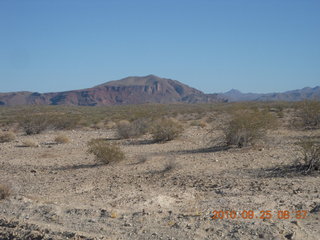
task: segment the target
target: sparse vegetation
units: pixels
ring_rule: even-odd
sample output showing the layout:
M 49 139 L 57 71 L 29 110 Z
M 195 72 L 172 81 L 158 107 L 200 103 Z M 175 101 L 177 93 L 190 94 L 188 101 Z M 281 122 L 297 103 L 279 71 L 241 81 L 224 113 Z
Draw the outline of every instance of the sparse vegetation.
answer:
M 71 129 L 75 128 L 80 120 L 77 116 L 70 114 L 61 114 L 41 113 L 37 113 L 35 114 L 28 114 L 18 120 L 20 126 L 26 133 L 28 135 L 38 134 L 46 130 L 51 129 L 56 130 Z
M 297 115 L 298 119 L 295 123 L 295 126 L 306 129 L 315 129 L 320 128 L 320 102 L 318 101 L 304 101 L 298 105 Z
M 207 202 L 209 193 L 212 198 L 223 197 L 231 203 L 230 208 L 248 209 L 260 204 L 277 205 L 281 200 L 283 209 L 307 209 L 312 214 L 320 209 L 317 200 L 317 177 L 320 173 L 319 158 L 319 143 L 316 139 L 300 145 L 294 145 L 294 140 L 309 134 L 319 135 L 319 130 L 305 131 L 295 131 L 287 128 L 287 124 L 295 113 L 293 108 L 281 107 L 277 108 L 273 103 L 251 103 L 245 104 L 232 103 L 221 105 L 200 105 L 199 115 L 194 105 L 152 105 L 153 109 L 149 106 L 85 107 L 39 107 L 38 111 L 30 114 L 39 115 L 55 115 L 66 116 L 69 112 L 81 118 L 76 131 L 51 131 L 56 129 L 50 122 L 49 131 L 37 136 L 21 136 L 19 131 L 16 142 L 8 144 L 0 144 L 0 160 L 2 183 L 7 185 L 16 199 L 1 200 L 0 208 L 4 219 L 18 221 L 11 216 L 19 207 L 21 215 L 30 217 L 23 220 L 27 224 L 38 219 L 50 220 L 53 224 L 58 221 L 67 226 L 68 235 L 76 234 L 77 226 L 87 224 L 88 218 L 119 219 L 116 223 L 152 228 L 160 235 L 176 236 L 176 228 L 183 227 L 186 218 L 198 218 L 202 212 L 211 211 L 212 199 Z M 251 229 L 244 229 L 246 235 L 235 233 L 234 237 L 243 237 L 250 239 L 252 232 L 261 234 L 260 238 L 283 238 L 289 228 L 285 228 L 283 233 L 276 231 L 284 226 L 272 225 L 273 221 L 265 221 L 266 225 L 271 226 L 267 232 L 256 225 L 250 225 Z M 112 231 L 116 225 L 105 224 L 105 221 L 96 221 L 96 231 L 90 232 L 90 238 Z M 170 217 L 169 227 L 156 230 L 157 221 L 152 215 L 160 209 L 167 209 L 158 214 L 161 218 Z M 202 224 L 199 229 L 209 238 L 216 239 L 229 233 L 229 228 L 222 232 L 206 231 L 207 226 Z M 116 123 L 123 124 L 124 135 L 131 140 L 112 140 L 118 130 Z M 114 209 L 120 200 L 122 206 L 126 205 L 126 209 L 119 213 L 104 205 L 108 199 Z M 37 192 L 46 197 L 43 202 L 25 207 L 27 202 L 40 200 Z M 266 131 L 273 126 L 275 121 L 279 121 L 279 131 Z M 70 138 L 73 144 L 57 145 L 53 142 L 65 142 L 64 138 Z M 68 209 L 56 215 L 56 207 L 60 208 L 68 204 Z M 2 131 L 16 130 L 15 125 L 1 127 Z M 259 141 L 268 135 L 268 146 L 263 146 Z M 153 144 L 152 136 L 157 141 L 163 142 L 178 138 L 165 144 Z M 313 235 L 312 229 L 316 229 L 315 222 L 305 234 Z M 219 144 L 207 145 L 207 140 L 219 140 Z M 252 143 L 253 147 L 241 149 L 231 149 L 235 147 L 250 146 Z M 217 227 L 223 229 L 223 221 L 217 221 Z M 178 137 L 184 126 L 186 130 L 182 137 Z M 134 211 L 129 210 L 148 204 L 148 208 L 142 207 Z M 75 216 L 73 223 L 68 224 L 68 219 Z M 142 237 L 148 238 L 151 232 L 147 231 Z M 284 118 L 279 118 L 278 112 L 284 112 Z M 95 202 L 92 206 L 88 206 L 88 199 Z M 217 208 L 223 208 L 224 202 L 218 203 Z M 39 148 L 22 148 L 22 141 L 26 146 Z M 181 208 L 186 214 L 180 219 Z M 115 232 L 114 237 L 122 236 L 120 232 Z M 188 238 L 187 234 L 181 233 L 181 238 Z M 164 117 L 157 116 L 158 109 Z M 286 201 L 289 195 L 295 197 Z M 18 188 L 16 192 L 11 183 Z M 91 138 L 101 138 L 92 140 L 86 145 Z M 263 198 L 268 195 L 267 203 Z M 298 157 L 299 162 L 292 163 Z M 284 195 L 279 198 L 279 191 Z M 142 136 L 137 139 L 131 139 L 137 136 Z M 251 198 L 247 200 L 249 191 Z M 141 216 L 145 221 L 141 222 Z
M 14 133 L 9 131 L 10 132 L 4 132 L 0 133 L 0 143 L 10 142 L 15 140 L 16 136 Z
M 11 193 L 10 189 L 6 185 L 0 184 L 0 200 L 2 200 L 9 197 Z
M 183 127 L 177 122 L 170 119 L 163 119 L 158 121 L 152 126 L 151 131 L 151 133 L 154 141 L 157 142 L 163 142 L 172 140 L 178 137 L 183 131 Z
M 306 167 L 306 173 L 309 173 L 313 171 L 319 171 L 320 169 L 320 140 L 316 138 L 310 138 L 308 139 L 303 139 L 297 144 L 300 146 L 300 150 L 303 156 L 303 160 Z
M 260 110 L 253 111 L 243 110 L 234 114 L 232 119 L 224 130 L 225 138 L 227 145 L 235 145 L 239 147 L 244 147 L 255 142 L 257 140 L 262 138 L 265 134 L 267 129 L 275 126 L 275 118 L 269 113 L 265 111 L 258 111 Z
M 92 140 L 88 142 L 88 153 L 94 154 L 96 158 L 96 160 L 101 162 L 105 164 L 108 164 L 114 162 L 118 162 L 124 159 L 125 157 L 124 153 L 123 152 L 117 144 L 106 142 L 105 140 L 99 139 L 92 139 Z
M 61 135 L 63 134 L 56 136 L 54 140 L 57 144 L 62 144 L 70 142 L 70 139 L 65 135 Z

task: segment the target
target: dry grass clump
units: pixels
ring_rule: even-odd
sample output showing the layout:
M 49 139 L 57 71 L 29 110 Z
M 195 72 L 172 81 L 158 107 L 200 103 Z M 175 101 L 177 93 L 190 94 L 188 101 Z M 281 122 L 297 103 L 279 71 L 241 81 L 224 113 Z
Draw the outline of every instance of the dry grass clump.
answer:
M 124 159 L 125 157 L 124 153 L 123 152 L 118 145 L 104 141 L 106 140 L 98 139 L 92 139 L 92 140 L 88 142 L 88 148 L 87 152 L 95 155 L 96 159 L 97 160 L 105 164 L 111 163 L 114 162 L 118 162 Z
M 300 103 L 298 107 L 297 118 L 298 116 L 298 121 L 295 122 L 294 125 L 301 128 L 301 127 L 307 129 L 315 129 L 320 128 L 320 102 L 318 101 L 305 101 L 301 103 Z
M 25 147 L 38 147 L 38 144 L 35 142 L 31 140 L 26 140 L 22 142 L 22 146 Z
M 62 144 L 70 142 L 70 139 L 65 135 L 61 135 L 63 134 L 56 136 L 54 140 L 57 144 Z
M 10 132 L 4 132 L 0 133 L 0 143 L 10 142 L 15 140 L 16 136 L 14 133 L 9 131 Z
M 10 188 L 4 185 L 0 184 L 0 200 L 2 200 L 9 197 L 11 193 L 10 189 L 8 189 Z
M 190 126 L 197 126 L 203 128 L 207 126 L 207 123 L 205 121 L 201 120 L 202 121 L 198 120 L 195 120 L 191 122 Z
M 131 122 L 124 120 L 120 121 L 117 125 L 117 131 L 119 138 L 124 139 L 139 137 L 147 133 L 149 126 L 149 121 L 146 119 L 138 119 Z
M 319 171 L 320 169 L 320 143 L 319 139 L 311 138 L 307 139 L 303 139 L 297 144 L 301 147 L 300 150 L 303 155 L 303 160 L 306 167 L 306 173 L 309 173 L 313 171 Z
M 170 119 L 161 119 L 163 120 L 159 120 L 152 126 L 151 131 L 151 133 L 152 137 L 155 142 L 163 142 L 172 140 L 176 138 L 183 132 L 183 128 L 182 125 L 177 122 Z
M 266 130 L 276 126 L 276 122 L 275 117 L 271 114 L 265 111 L 247 111 L 243 110 L 234 114 L 232 119 L 224 130 L 225 138 L 227 146 L 234 145 L 240 147 L 244 147 L 255 142 L 257 140 L 262 138 L 266 134 Z

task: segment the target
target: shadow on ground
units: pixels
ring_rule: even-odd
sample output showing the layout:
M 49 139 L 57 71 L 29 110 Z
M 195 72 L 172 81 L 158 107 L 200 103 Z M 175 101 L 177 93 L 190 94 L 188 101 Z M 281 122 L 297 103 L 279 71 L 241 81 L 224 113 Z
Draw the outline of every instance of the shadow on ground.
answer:
M 291 178 L 295 177 L 314 176 L 318 176 L 320 175 L 320 171 L 318 170 L 308 171 L 310 170 L 308 165 L 298 164 L 300 165 L 289 165 L 279 166 L 272 168 L 251 169 L 247 169 L 246 171 L 249 175 L 253 175 L 257 177 L 264 178 Z
M 147 145 L 156 143 L 156 141 L 152 140 L 130 140 L 126 142 L 126 145 Z
M 56 168 L 53 170 L 59 171 L 74 170 L 83 169 L 87 169 L 99 167 L 104 165 L 106 164 L 99 163 L 95 163 L 93 164 L 85 164 L 75 165 L 65 166 L 57 168 Z
M 215 147 L 202 148 L 198 149 L 184 150 L 172 151 L 169 153 L 180 154 L 189 154 L 206 153 L 212 153 L 216 152 L 225 151 L 231 148 L 230 146 L 213 146 Z

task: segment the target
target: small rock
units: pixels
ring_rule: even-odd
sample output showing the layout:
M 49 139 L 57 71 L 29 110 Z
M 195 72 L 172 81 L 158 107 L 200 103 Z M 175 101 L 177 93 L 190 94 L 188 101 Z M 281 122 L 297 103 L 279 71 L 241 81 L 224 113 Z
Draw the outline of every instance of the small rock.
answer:
M 291 221 L 291 223 L 297 225 L 298 227 L 298 223 L 295 219 L 294 221 Z
M 286 234 L 285 237 L 287 239 L 292 240 L 294 235 L 294 233 L 288 233 L 290 234 Z

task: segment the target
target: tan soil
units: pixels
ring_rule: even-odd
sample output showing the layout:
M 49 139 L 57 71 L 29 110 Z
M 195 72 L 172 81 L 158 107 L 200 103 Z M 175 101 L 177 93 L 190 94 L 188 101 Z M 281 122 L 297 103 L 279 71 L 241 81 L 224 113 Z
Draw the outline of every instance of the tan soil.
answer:
M 0 182 L 9 186 L 12 190 L 12 195 L 7 199 L 0 201 L 0 239 L 249 239 L 319 239 L 320 233 L 319 215 L 320 209 L 320 175 L 316 173 L 308 176 L 292 171 L 285 166 L 292 165 L 299 156 L 295 143 L 299 136 L 308 135 L 308 132 L 296 131 L 282 129 L 269 132 L 265 144 L 250 148 L 230 149 L 209 148 L 208 138 L 221 136 L 221 131 L 214 131 L 211 137 L 207 135 L 208 129 L 193 126 L 187 128 L 179 139 L 165 143 L 150 143 L 148 136 L 135 140 L 115 140 L 115 133 L 111 130 L 86 130 L 47 132 L 32 136 L 17 135 L 17 141 L 0 144 Z M 97 165 L 93 156 L 86 153 L 86 143 L 93 138 L 105 138 L 120 143 L 126 155 L 126 160 L 110 165 Z M 215 210 L 253 210 L 259 216 L 260 211 L 272 210 L 273 215 L 272 219 L 227 219 L 211 220 L 211 212 Z M 306 219 L 296 219 L 292 214 L 290 219 L 277 219 L 277 210 L 287 210 L 291 211 L 308 210 Z M 70 142 L 65 144 L 54 144 L 54 138 L 60 134 L 70 137 Z M 25 140 L 31 140 L 37 143 L 39 147 L 22 147 Z

